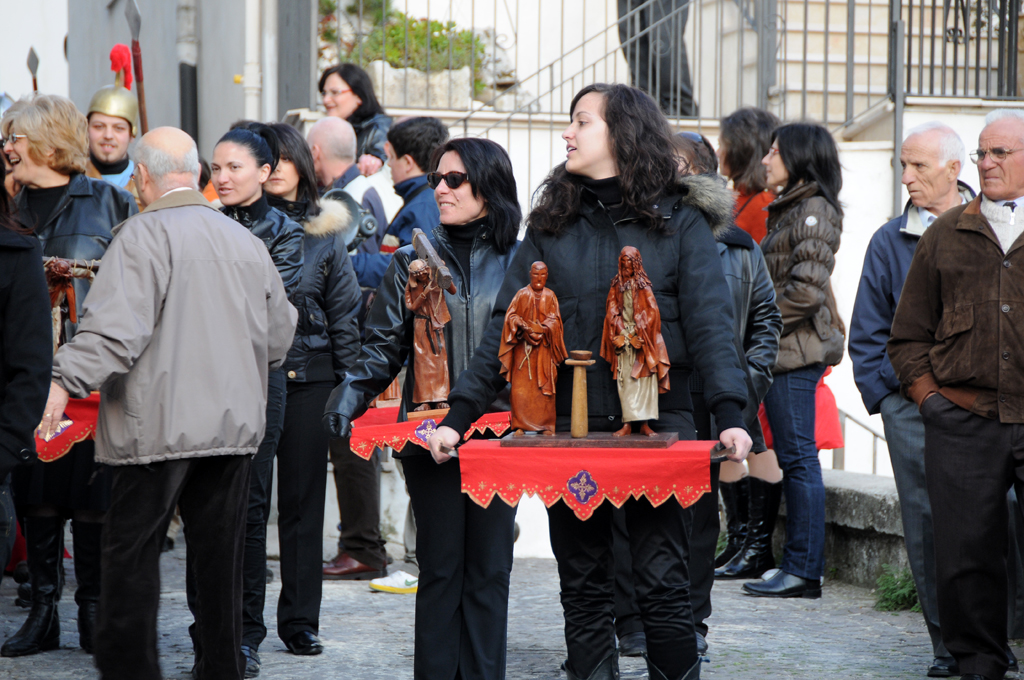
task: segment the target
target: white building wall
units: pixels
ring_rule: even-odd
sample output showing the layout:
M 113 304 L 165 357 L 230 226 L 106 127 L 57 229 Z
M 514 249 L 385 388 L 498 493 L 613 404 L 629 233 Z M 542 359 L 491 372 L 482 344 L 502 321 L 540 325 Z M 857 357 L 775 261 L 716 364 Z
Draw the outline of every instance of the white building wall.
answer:
M 0 92 L 7 92 L 14 100 L 32 93 L 31 76 L 26 65 L 29 49 L 34 47 L 39 58 L 38 83 L 40 91 L 65 96 L 69 94 L 68 65 L 64 50 L 64 43 L 68 30 L 68 0 L 32 0 L 28 2 L 4 1 L 0 5 L 3 23 L 6 27 L 0 51 Z

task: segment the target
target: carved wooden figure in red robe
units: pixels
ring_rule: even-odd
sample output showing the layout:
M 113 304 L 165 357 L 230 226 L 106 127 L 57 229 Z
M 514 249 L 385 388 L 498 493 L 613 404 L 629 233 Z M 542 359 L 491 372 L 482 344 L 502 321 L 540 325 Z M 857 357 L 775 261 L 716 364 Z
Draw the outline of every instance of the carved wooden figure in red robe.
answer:
M 421 411 L 436 408 L 448 408 L 447 400 L 450 386 L 448 363 L 444 335 L 444 327 L 451 319 L 443 293 L 431 275 L 431 271 L 426 262 L 417 258 L 409 264 L 409 276 L 405 290 L 405 305 L 414 315 L 412 370 L 414 378 L 412 402 L 419 405 L 413 411 Z M 448 292 L 455 294 L 456 288 L 452 283 Z
M 640 252 L 632 246 L 625 246 L 620 253 L 617 274 L 612 281 L 606 304 L 606 314 L 602 338 L 601 355 L 610 365 L 617 384 L 622 410 L 623 428 L 614 434 L 619 437 L 631 434 L 633 422 L 642 421 L 640 433 L 649 436 L 654 434 L 646 421 L 658 419 L 658 395 L 669 391 L 669 361 L 666 347 L 661 332 L 661 319 L 651 282 L 644 271 Z
M 555 396 L 558 365 L 568 357 L 563 338 L 563 328 L 556 295 L 545 287 L 548 275 L 547 265 L 538 261 L 530 267 L 530 285 L 519 290 L 507 308 L 499 351 L 499 358 L 502 364 L 501 373 L 511 385 L 511 425 L 517 436 L 527 431 L 537 431 L 547 435 L 555 434 Z

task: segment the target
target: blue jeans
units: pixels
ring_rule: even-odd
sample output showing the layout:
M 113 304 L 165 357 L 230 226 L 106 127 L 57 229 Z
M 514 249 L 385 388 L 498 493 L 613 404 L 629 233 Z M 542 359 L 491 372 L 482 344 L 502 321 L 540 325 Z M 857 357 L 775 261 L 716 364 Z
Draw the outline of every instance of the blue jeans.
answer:
M 784 473 L 783 486 L 786 503 L 786 540 L 781 568 L 784 572 L 809 579 L 821 579 L 824 569 L 825 517 L 825 494 L 815 437 L 815 400 L 816 386 L 824 371 L 822 363 L 777 375 L 763 402 L 771 429 L 778 462 Z

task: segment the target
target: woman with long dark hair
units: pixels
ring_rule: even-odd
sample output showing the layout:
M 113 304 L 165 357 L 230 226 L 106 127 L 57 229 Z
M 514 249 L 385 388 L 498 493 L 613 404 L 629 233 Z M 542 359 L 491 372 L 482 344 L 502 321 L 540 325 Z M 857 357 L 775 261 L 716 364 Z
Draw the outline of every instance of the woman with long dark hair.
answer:
M 319 422 L 331 390 L 344 379 L 345 372 L 353 363 L 360 344 L 357 316 L 361 300 L 359 286 L 346 248 L 345 237 L 352 227 L 353 217 L 342 202 L 318 198 L 312 155 L 303 137 L 291 126 L 279 123 L 268 126 L 278 140 L 279 160 L 266 185 L 268 203 L 302 225 L 305 232 L 302 277 L 292 300 L 300 315 L 291 350 L 281 369 L 288 379 L 283 429 L 277 449 L 279 529 L 281 549 L 281 590 L 277 611 L 277 634 L 291 652 L 298 655 L 320 654 L 324 648 L 318 637 L 322 582 L 323 524 L 327 474 L 326 457 L 329 440 Z
M 782 492 L 782 475 L 774 451 L 770 449 L 748 459 L 749 476 L 743 465 L 728 462 L 722 463 L 720 489 L 727 521 L 727 544 L 715 560 L 716 578 L 738 579 L 758 576 L 775 566 L 772 539 Z M 761 162 L 772 143 L 772 133 L 780 124 L 778 118 L 770 112 L 754 108 L 742 108 L 721 119 L 718 154 L 722 173 L 732 181 L 736 196 L 734 218 L 737 226 L 747 232 L 759 244 L 766 234 L 767 207 L 777 196 L 768 186 L 766 172 Z
M 841 236 L 843 212 L 838 200 L 842 179 L 837 147 L 830 133 L 822 126 L 809 123 L 795 123 L 782 126 L 773 133 L 771 146 L 763 159 L 769 186 L 778 188 L 779 196 L 768 208 L 767 235 L 761 244 L 775 288 L 783 322 L 778 355 L 773 371 L 774 381 L 763 402 L 774 439 L 774 449 L 783 472 L 783 491 L 786 501 L 786 541 L 780 570 L 767 580 L 743 584 L 743 590 L 751 596 L 820 598 L 824 568 L 825 494 L 815 437 L 815 391 L 826 367 L 838 364 L 844 355 L 845 328 L 839 315 L 830 281 Z
M 12 484 L 23 522 L 32 588 L 32 607 L 24 625 L 2 645 L 0 655 L 14 657 L 55 649 L 60 646 L 60 625 L 57 605 L 63 586 L 64 521 L 71 519 L 77 590 L 79 645 L 87 652 L 93 652 L 96 611 L 100 587 L 100 558 L 103 522 L 110 502 L 110 477 L 106 467 L 96 463 L 94 441 L 76 443 L 65 455 L 51 462 L 35 460 L 13 472 Z M 139 211 L 130 193 L 85 175 L 88 156 L 87 120 L 69 99 L 54 95 L 36 95 L 5 115 L 0 133 L 5 140 L 3 151 L 11 162 L 13 179 L 22 187 L 15 200 L 15 218 L 23 230 L 33 233 L 47 256 L 88 261 L 101 259 L 112 238 L 111 229 Z M 75 318 L 79 316 L 90 285 L 87 279 L 73 279 Z M 61 342 L 72 339 L 78 324 L 69 319 L 61 328 Z
M 723 444 L 741 461 L 752 446 L 741 417 L 748 389 L 735 346 L 721 341 L 733 334 L 731 304 L 712 229 L 699 211 L 683 200 L 687 188 L 678 181 L 678 164 L 668 124 L 652 97 L 630 86 L 596 84 L 582 89 L 572 101 L 570 126 L 563 132 L 568 160 L 554 169 L 542 186 L 523 241 L 503 284 L 487 334 L 450 396 L 451 410 L 431 440 L 432 455 L 441 462 L 447 459 L 440 446 L 454 447 L 491 400 L 502 381 L 497 354 L 504 313 L 513 295 L 528 282 L 531 263 L 542 260 L 548 267 L 547 287 L 559 297 L 566 348 L 591 351 L 597 362 L 587 370 L 590 430 L 614 432 L 622 427 L 622 411 L 610 366 L 600 355 L 606 298 L 624 245 L 638 249 L 661 315 L 661 330 L 670 363 L 669 390 L 658 397 L 658 419 L 649 422 L 653 431 L 676 432 L 681 439 L 694 440 L 695 430 L 687 382 L 692 366 L 700 364 L 708 408 L 716 416 Z M 687 562 L 688 511 L 672 500 L 655 507 L 645 498 L 627 500 L 624 504 L 636 592 L 647 643 L 649 674 L 655 679 L 699 678 L 694 625 L 689 604 Z M 568 658 L 565 666 L 569 679 L 607 680 L 618 676 L 613 619 L 611 503 L 600 504 L 588 521 L 580 521 L 568 506 L 558 501 L 548 510 L 552 546 L 558 562 Z M 559 371 L 556 392 L 557 430 L 569 430 L 572 372 Z
M 357 164 L 362 175 L 371 175 L 379 171 L 387 159 L 384 147 L 391 121 L 378 101 L 368 74 L 356 64 L 342 63 L 325 70 L 319 79 L 319 89 L 327 115 L 346 119 L 356 131 L 357 145 Z
M 456 678 L 499 680 L 505 677 L 506 628 L 515 510 L 500 502 L 483 509 L 461 492 L 460 469 L 457 459 L 438 465 L 424 448 L 410 444 L 396 454 L 402 461 L 417 527 L 417 556 L 420 569 L 416 605 L 414 679 Z M 494 310 L 495 299 L 515 251 L 521 218 L 512 166 L 506 151 L 489 139 L 463 138 L 450 140 L 433 152 L 428 178 L 440 211 L 440 224 L 429 238 L 451 272 L 455 292 L 443 292 L 451 319 L 443 328 L 450 375 L 457 376 L 468 366 Z M 417 353 L 410 351 L 416 315 L 406 307 L 405 289 L 416 254 L 411 245 L 397 249 L 366 319 L 365 341 L 355 365 L 329 399 L 324 419 L 331 436 L 346 438 L 351 434 L 351 424 L 390 383 L 409 359 L 399 419 L 405 420 L 414 407 Z M 507 400 L 495 404 L 495 394 L 483 410 L 507 410 Z
M 216 144 L 211 162 L 212 182 L 222 203 L 221 211 L 245 227 L 265 244 L 281 277 L 290 300 L 294 300 L 303 272 L 303 229 L 297 222 L 269 204 L 263 188 L 277 167 L 280 156 L 277 135 L 266 126 L 258 123 L 246 123 L 227 132 Z M 274 457 L 282 432 L 286 399 L 286 378 L 283 368 L 268 375 L 267 421 L 265 434 L 251 466 L 245 549 L 243 560 L 243 626 L 242 651 L 246 661 L 246 675 L 254 678 L 260 668 L 258 649 L 266 634 L 263 616 L 266 586 L 266 528 L 269 512 Z

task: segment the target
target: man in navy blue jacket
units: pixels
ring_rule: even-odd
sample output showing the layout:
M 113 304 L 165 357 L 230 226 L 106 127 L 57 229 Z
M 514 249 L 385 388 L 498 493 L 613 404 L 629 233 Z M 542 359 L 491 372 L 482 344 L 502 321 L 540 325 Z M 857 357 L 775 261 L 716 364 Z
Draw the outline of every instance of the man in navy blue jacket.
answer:
M 430 168 L 431 153 L 449 139 L 448 130 L 439 119 L 431 117 L 415 117 L 396 122 L 389 130 L 385 147 L 396 193 L 403 198 L 403 208 L 397 213 L 384 234 L 379 253 L 361 253 L 353 256 L 353 264 L 362 285 L 377 288 L 394 252 L 400 247 L 411 244 L 413 228 L 418 228 L 429 234 L 439 223 L 439 210 L 434 199 L 433 192 L 427 184 L 426 174 Z
M 931 122 L 909 130 L 901 148 L 902 182 L 908 189 L 910 199 L 903 213 L 882 226 L 871 239 L 866 254 L 850 327 L 849 346 L 856 382 L 869 414 L 881 413 L 900 502 L 906 547 L 924 618 L 933 644 L 934 660 L 928 671 L 930 678 L 960 675 L 955 661 L 942 643 L 938 616 L 931 508 L 927 492 L 924 464 L 924 426 L 916 404 L 900 395 L 900 385 L 886 351 L 896 307 L 920 236 L 940 214 L 973 198 L 975 192 L 957 179 L 965 162 L 965 147 L 957 133 L 941 123 Z

